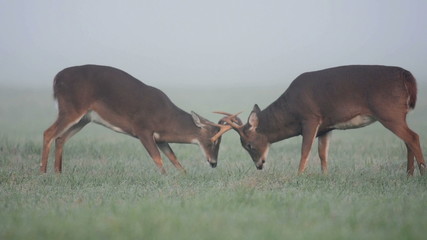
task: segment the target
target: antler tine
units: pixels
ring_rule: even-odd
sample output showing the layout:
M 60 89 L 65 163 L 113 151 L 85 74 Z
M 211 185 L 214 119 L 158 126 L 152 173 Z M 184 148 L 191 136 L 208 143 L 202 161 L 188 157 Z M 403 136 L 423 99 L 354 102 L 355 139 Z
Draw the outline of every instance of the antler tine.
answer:
M 211 142 L 214 142 L 218 140 L 223 134 L 233 128 L 231 127 L 233 126 L 227 125 L 221 125 L 217 124 L 220 126 L 220 131 L 211 138 Z
M 242 113 L 242 111 L 235 114 L 227 113 L 228 112 L 217 111 L 212 112 L 215 113 L 225 115 L 229 117 L 230 118 L 234 118 L 238 116 L 238 115 Z
M 239 125 L 234 122 L 233 123 L 233 119 L 225 118 L 224 121 L 229 125 L 234 128 L 238 130 L 239 129 L 243 127 L 243 125 Z
M 227 123 L 226 125 L 210 123 L 210 125 L 216 126 L 220 128 L 220 131 L 210 139 L 212 140 L 210 141 L 214 142 L 226 132 L 232 129 L 233 128 L 239 128 L 239 126 L 232 121 L 235 120 L 235 119 L 241 112 L 234 114 L 227 113 L 225 112 L 215 111 L 214 113 L 222 114 L 228 116 L 221 119 L 221 120 Z
M 236 119 L 237 116 L 243 112 L 239 112 L 235 114 L 231 114 L 226 112 L 219 111 L 215 111 L 214 113 L 226 115 L 227 116 L 221 119 L 222 120 L 226 122 L 226 123 L 236 129 L 240 129 L 243 125 L 240 119 L 238 118 Z M 241 125 L 238 125 L 239 124 Z
M 221 114 L 224 115 L 228 116 L 232 116 L 233 114 L 225 112 L 219 111 L 214 111 L 213 113 Z

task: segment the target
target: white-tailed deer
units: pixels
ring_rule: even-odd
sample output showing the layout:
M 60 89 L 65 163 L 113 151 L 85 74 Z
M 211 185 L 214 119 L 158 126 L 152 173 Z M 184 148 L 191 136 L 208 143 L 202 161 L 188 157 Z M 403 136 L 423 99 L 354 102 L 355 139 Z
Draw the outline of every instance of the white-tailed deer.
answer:
M 416 81 L 410 72 L 398 67 L 355 65 L 331 68 L 319 71 L 305 73 L 296 78 L 282 95 L 265 109 L 261 111 L 259 107 L 255 105 L 245 125 L 236 123 L 230 119 L 225 119 L 240 135 L 242 145 L 249 153 L 258 169 L 262 169 L 268 154 L 270 144 L 298 135 L 302 135 L 302 143 L 301 156 L 298 173 L 303 173 L 315 137 L 318 137 L 318 151 L 321 162 L 321 171 L 327 173 L 327 161 L 330 133 L 333 129 L 349 129 L 363 127 L 378 121 L 388 129 L 404 141 L 407 149 L 407 175 L 413 175 L 415 158 L 422 176 L 425 172 L 425 164 L 418 135 L 408 127 L 406 120 L 407 113 L 415 107 L 417 95 Z
M 62 155 L 64 143 L 90 122 L 98 123 L 117 132 L 126 134 L 139 139 L 162 173 L 166 173 L 159 149 L 166 155 L 176 168 L 185 172 L 168 143 L 192 143 L 200 146 L 211 166 L 216 167 L 221 135 L 231 128 L 229 125 L 215 124 L 201 117 L 194 112 L 190 114 L 182 110 L 172 103 L 170 99 L 160 90 L 145 84 L 123 71 L 108 66 L 87 65 L 67 68 L 57 74 L 53 82 L 54 96 L 58 103 L 58 119 L 44 133 L 44 138 L 40 171 L 46 172 L 51 143 L 55 139 L 55 172 L 62 172 Z

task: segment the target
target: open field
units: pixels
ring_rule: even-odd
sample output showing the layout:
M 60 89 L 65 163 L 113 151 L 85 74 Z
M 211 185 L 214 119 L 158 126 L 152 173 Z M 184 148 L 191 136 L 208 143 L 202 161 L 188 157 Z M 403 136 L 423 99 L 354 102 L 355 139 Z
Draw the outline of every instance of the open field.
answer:
M 258 171 L 240 144 L 236 133 L 230 132 L 224 136 L 220 150 L 218 168 L 211 169 L 197 146 L 172 144 L 173 149 L 189 174 L 183 176 L 165 158 L 166 176 L 161 176 L 139 141 L 93 124 L 86 127 L 65 145 L 63 175 L 53 174 L 53 155 L 49 160 L 48 173 L 43 175 L 38 172 L 42 142 L 42 133 L 57 117 L 50 89 L 18 89 L 0 88 L 0 239 L 329 239 L 425 239 L 427 235 L 427 177 L 420 177 L 417 169 L 414 177 L 406 178 L 406 149 L 403 142 L 377 123 L 362 129 L 333 132 L 330 150 L 329 175 L 322 176 L 315 146 L 306 172 L 301 176 L 296 175 L 299 158 L 301 137 L 297 137 L 272 145 L 265 170 Z M 243 110 L 242 118 L 245 122 L 254 102 L 264 108 L 281 94 L 287 86 L 264 88 L 198 91 L 194 90 L 170 89 L 164 90 L 176 104 L 188 112 L 192 110 L 216 122 L 221 117 L 210 112 L 216 110 L 235 112 Z M 427 151 L 427 87 L 421 85 L 416 110 L 408 115 L 408 123 L 420 136 L 425 155 Z

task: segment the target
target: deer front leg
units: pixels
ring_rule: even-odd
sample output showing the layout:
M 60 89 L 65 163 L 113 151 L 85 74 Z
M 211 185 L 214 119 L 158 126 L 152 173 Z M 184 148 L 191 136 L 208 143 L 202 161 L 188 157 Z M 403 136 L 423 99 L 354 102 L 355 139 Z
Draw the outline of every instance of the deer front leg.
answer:
M 146 134 L 138 136 L 141 142 L 146 149 L 149 154 L 153 160 L 156 165 L 159 169 L 161 173 L 161 174 L 165 175 L 167 173 L 166 172 L 163 166 L 163 162 L 158 148 L 152 135 L 150 135 L 152 136 Z
M 318 137 L 318 153 L 321 163 L 321 170 L 323 174 L 327 174 L 327 160 L 328 156 L 329 144 L 330 140 L 331 132 L 328 132 Z
M 179 162 L 176 156 L 168 143 L 157 143 L 157 145 L 162 152 L 164 153 L 177 169 L 178 169 L 184 173 L 186 173 L 186 171 Z
M 303 139 L 302 142 L 301 157 L 298 171 L 298 175 L 304 172 L 308 158 L 310 154 L 311 148 L 315 137 L 316 137 L 320 123 L 311 121 L 303 124 L 302 135 Z

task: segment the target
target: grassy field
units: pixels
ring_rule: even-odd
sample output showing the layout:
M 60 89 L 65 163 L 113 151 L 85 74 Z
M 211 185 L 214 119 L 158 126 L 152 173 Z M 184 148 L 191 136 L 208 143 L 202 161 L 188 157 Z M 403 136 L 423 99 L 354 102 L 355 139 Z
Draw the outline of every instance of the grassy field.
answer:
M 89 125 L 65 145 L 63 175 L 53 174 L 53 155 L 49 160 L 48 173 L 43 175 L 38 172 L 42 142 L 42 133 L 57 117 L 50 89 L 20 89 L 0 88 L 0 239 L 329 239 L 425 239 L 427 235 L 427 178 L 419 176 L 418 168 L 414 177 L 406 178 L 406 149 L 403 143 L 379 124 L 356 130 L 334 132 L 330 147 L 329 176 L 320 175 L 320 166 L 315 146 L 306 173 L 301 176 L 296 175 L 299 158 L 301 137 L 296 137 L 273 145 L 265 169 L 257 171 L 248 154 L 241 148 L 236 134 L 231 132 L 224 136 L 217 169 L 210 168 L 198 146 L 172 144 L 173 149 L 189 174 L 183 176 L 165 159 L 168 176 L 161 176 L 150 158 L 138 141 L 96 125 Z M 246 119 L 255 102 L 263 108 L 276 99 L 286 86 L 268 88 L 227 90 L 219 89 L 201 92 L 181 89 L 164 90 L 176 104 L 188 112 L 192 110 L 215 121 L 220 118 L 210 111 L 221 110 L 233 112 L 245 110 L 242 119 Z M 427 150 L 427 87 L 420 88 L 418 107 L 407 117 L 412 129 L 419 133 L 425 154 Z

